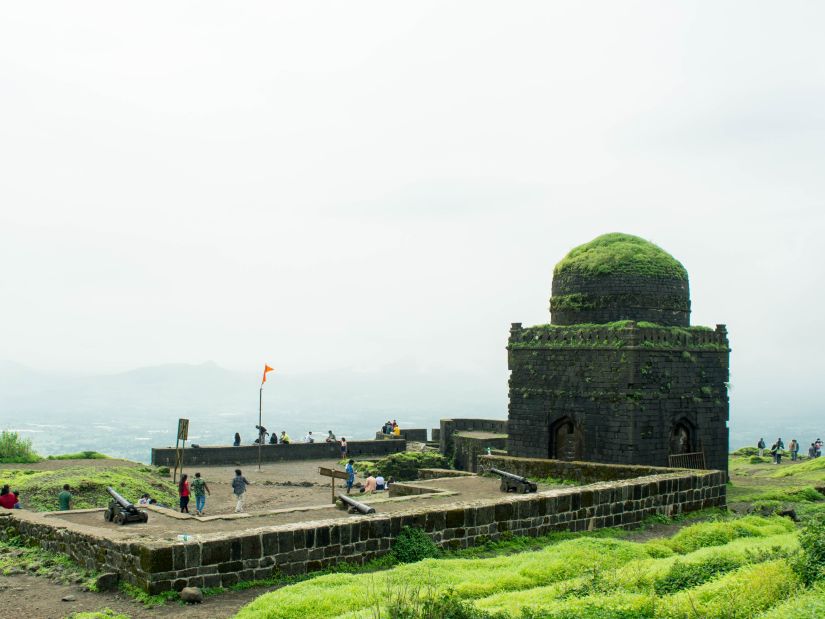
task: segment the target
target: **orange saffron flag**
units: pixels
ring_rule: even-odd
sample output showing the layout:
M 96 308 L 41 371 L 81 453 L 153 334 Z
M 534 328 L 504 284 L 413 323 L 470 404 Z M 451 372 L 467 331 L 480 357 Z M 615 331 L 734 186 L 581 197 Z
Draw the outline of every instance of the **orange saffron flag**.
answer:
M 268 372 L 274 371 L 275 370 L 271 367 L 265 364 L 264 373 L 263 371 L 262 386 L 266 381 Z

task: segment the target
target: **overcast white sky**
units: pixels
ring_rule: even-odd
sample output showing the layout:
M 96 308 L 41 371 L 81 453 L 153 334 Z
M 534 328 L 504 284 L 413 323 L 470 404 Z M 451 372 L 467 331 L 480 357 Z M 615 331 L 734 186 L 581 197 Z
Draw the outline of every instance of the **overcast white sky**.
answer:
M 418 2 L 410 3 L 264 2 L 5 3 L 0 22 L 0 358 L 48 369 L 115 371 L 150 364 L 212 360 L 226 367 L 257 372 L 264 361 L 290 373 L 342 367 L 374 368 L 404 360 L 429 368 L 462 368 L 491 376 L 506 373 L 505 343 L 510 322 L 547 323 L 552 266 L 572 247 L 610 230 L 637 234 L 658 243 L 682 261 L 690 272 L 695 324 L 728 323 L 733 347 L 733 387 L 815 392 L 822 373 L 825 231 L 825 4 L 810 2 Z

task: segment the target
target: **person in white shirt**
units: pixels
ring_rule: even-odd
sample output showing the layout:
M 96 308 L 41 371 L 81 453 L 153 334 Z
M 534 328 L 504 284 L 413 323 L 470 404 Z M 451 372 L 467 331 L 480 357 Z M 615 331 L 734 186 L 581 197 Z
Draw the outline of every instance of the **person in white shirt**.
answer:
M 376 478 L 376 491 L 383 491 L 385 488 L 385 480 L 383 476 L 379 475 Z
M 314 443 L 314 438 L 312 434 L 312 431 L 309 431 L 304 440 L 306 444 L 307 443 Z
M 148 505 L 150 501 L 150 498 L 148 494 L 143 494 L 139 500 L 138 503 L 140 505 Z

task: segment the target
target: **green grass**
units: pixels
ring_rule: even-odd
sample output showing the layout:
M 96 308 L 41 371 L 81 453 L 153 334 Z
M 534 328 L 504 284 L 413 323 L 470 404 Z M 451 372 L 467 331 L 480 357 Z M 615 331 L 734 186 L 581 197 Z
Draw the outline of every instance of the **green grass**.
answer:
M 820 585 L 810 589 L 801 589 L 792 593 L 790 599 L 757 616 L 760 619 L 813 619 L 825 617 L 825 585 Z
M 47 456 L 47 460 L 71 460 L 78 459 L 80 460 L 85 459 L 109 459 L 109 456 L 95 451 L 84 451 L 73 453 Z
M 24 439 L 19 436 L 17 432 L 3 430 L 0 434 L 0 463 L 35 463 L 42 459 L 33 449 L 32 444 L 30 439 Z
M 554 276 L 569 274 L 599 276 L 620 274 L 648 277 L 663 277 L 687 280 L 689 275 L 683 265 L 671 255 L 656 245 L 639 237 L 620 233 L 610 233 L 602 235 L 591 241 L 573 249 L 555 266 Z
M 56 581 L 64 583 L 80 581 L 91 588 L 97 574 L 80 566 L 64 555 L 47 551 L 37 546 L 25 546 L 19 537 L 14 536 L 8 539 L 0 540 L 0 574 L 6 575 L 15 570 L 20 570 L 27 573 L 49 578 Z
M 787 519 L 750 517 L 727 521 L 700 523 L 687 527 L 671 539 L 642 543 L 610 538 L 580 537 L 559 542 L 536 551 L 489 558 L 427 559 L 417 563 L 399 566 L 372 576 L 341 574 L 317 577 L 261 596 L 238 613 L 238 619 L 257 617 L 270 619 L 305 616 L 353 617 L 368 616 L 374 601 L 366 592 L 370 589 L 392 591 L 413 583 L 424 584 L 437 593 L 451 591 L 461 599 L 475 601 L 484 609 L 517 612 L 524 606 L 520 601 L 580 597 L 602 587 L 606 591 L 623 591 L 623 595 L 654 597 L 656 579 L 665 579 L 680 555 L 690 565 L 715 565 L 709 578 L 696 577 L 697 589 L 718 577 L 726 577 L 752 562 L 763 563 L 790 554 L 797 546 L 792 524 Z M 729 557 L 725 569 L 719 569 L 721 555 Z
M 136 502 L 143 493 L 148 493 L 162 504 L 173 505 L 177 502 L 177 490 L 170 480 L 163 478 L 153 469 L 136 463 L 132 466 L 122 466 L 107 468 L 87 467 L 80 465 L 73 465 L 58 469 L 41 471 L 21 469 L 0 470 L 0 478 L 10 485 L 12 489 L 20 492 L 21 501 L 24 507 L 36 511 L 53 511 L 58 509 L 57 497 L 64 484 L 69 484 L 74 498 L 74 507 L 79 509 L 107 506 L 111 498 L 106 491 L 107 486 L 111 486 L 128 500 Z

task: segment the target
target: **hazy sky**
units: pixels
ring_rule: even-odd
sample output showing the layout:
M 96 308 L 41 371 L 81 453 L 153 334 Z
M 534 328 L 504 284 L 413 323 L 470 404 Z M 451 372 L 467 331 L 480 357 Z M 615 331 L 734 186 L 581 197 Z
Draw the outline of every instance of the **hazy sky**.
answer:
M 604 232 L 623 231 L 654 240 L 681 260 L 690 273 L 694 324 L 729 324 L 734 392 L 771 390 L 789 407 L 801 393 L 815 393 L 823 372 L 825 220 L 825 4 L 810 2 L 473 2 L 110 3 L 5 3 L 0 20 L 0 358 L 48 369 L 114 371 L 150 364 L 212 360 L 226 367 L 257 372 L 264 361 L 288 373 L 345 367 L 370 369 L 402 361 L 431 369 L 461 368 L 491 376 L 505 374 L 508 324 L 547 322 L 552 267 L 570 248 Z

